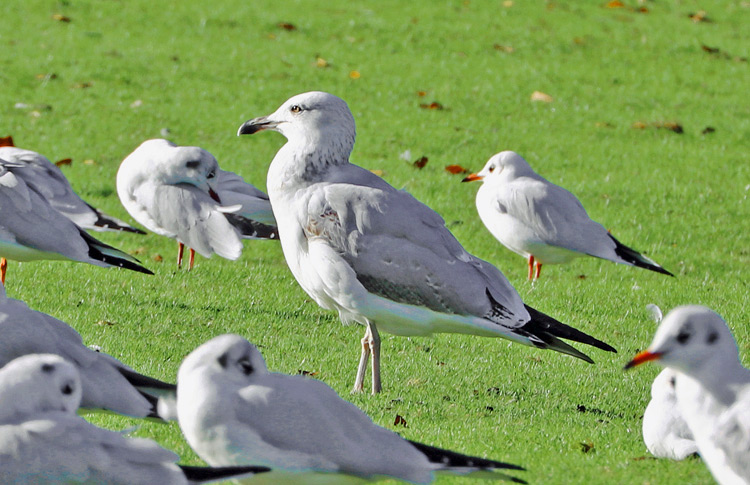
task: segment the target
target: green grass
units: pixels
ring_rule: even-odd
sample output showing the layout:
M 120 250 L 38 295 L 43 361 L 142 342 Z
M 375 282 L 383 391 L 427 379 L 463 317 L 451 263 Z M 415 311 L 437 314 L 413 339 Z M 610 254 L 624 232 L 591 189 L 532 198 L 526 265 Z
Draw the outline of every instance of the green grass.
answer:
M 155 378 L 174 380 L 181 359 L 201 342 L 221 333 L 236 332 L 260 345 L 271 369 L 288 373 L 309 370 L 379 422 L 411 439 L 527 466 L 523 477 L 533 483 L 708 483 L 711 477 L 698 458 L 679 463 L 648 458 L 639 430 L 655 366 L 625 373 L 621 366 L 649 342 L 655 328 L 644 307 L 654 302 L 666 310 L 685 303 L 705 304 L 720 312 L 732 326 L 745 358 L 750 355 L 750 331 L 747 326 L 750 213 L 750 108 L 747 102 L 750 8 L 745 1 L 645 1 L 646 12 L 605 8 L 606 2 L 552 2 L 426 1 L 154 2 L 143 0 L 10 0 L 0 16 L 1 135 L 13 134 L 17 145 L 74 162 L 63 169 L 80 196 L 109 213 L 130 220 L 115 195 L 115 175 L 121 160 L 145 139 L 167 135 L 175 143 L 199 145 L 214 153 L 221 165 L 263 188 L 267 166 L 284 139 L 275 133 L 236 138 L 236 129 L 247 119 L 269 113 L 294 93 L 327 90 L 347 100 L 359 125 L 352 162 L 383 171 L 385 180 L 410 192 L 441 214 L 467 250 L 501 267 L 526 302 L 617 347 L 618 355 L 591 350 L 596 366 L 499 340 L 449 335 L 429 339 L 383 336 L 385 392 L 378 396 L 350 395 L 362 329 L 342 326 L 334 314 L 319 309 L 294 282 L 276 242 L 248 243 L 239 262 L 199 259 L 193 272 L 176 271 L 174 242 L 154 235 L 98 234 L 105 241 L 134 253 L 157 275 L 153 277 L 71 263 L 10 263 L 7 294 L 70 323 L 91 343 Z M 477 171 L 491 155 L 505 148 L 520 152 L 540 174 L 576 193 L 590 213 L 623 242 L 642 250 L 677 275 L 673 278 L 593 259 L 544 268 L 543 277 L 534 287 L 525 281 L 525 261 L 501 247 L 481 224 L 474 207 L 475 188 L 442 169 L 454 162 Z M 96 414 L 94 423 L 116 429 L 139 424 L 138 435 L 153 437 L 192 464 L 199 463 L 176 427 Z M 678 122 L 685 132 L 632 127 L 636 123 Z M 398 157 L 406 150 L 430 160 L 421 171 Z M 539 90 L 555 98 L 552 103 L 530 102 L 531 92 Z M 705 9 L 711 22 L 693 22 L 687 15 Z M 436 101 L 444 110 L 420 109 L 420 104 Z M 394 426 L 396 414 L 404 417 L 409 427 Z M 710 54 L 701 45 L 721 50 Z

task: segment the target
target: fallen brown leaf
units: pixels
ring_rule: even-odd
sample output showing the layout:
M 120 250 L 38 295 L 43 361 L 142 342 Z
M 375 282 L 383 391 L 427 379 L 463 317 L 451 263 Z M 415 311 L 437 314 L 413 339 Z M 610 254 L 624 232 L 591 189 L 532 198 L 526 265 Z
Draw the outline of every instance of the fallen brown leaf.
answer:
M 77 83 L 72 86 L 75 89 L 84 89 L 88 88 L 92 86 L 92 83 L 90 82 L 80 82 L 82 83 Z
M 151 258 L 152 260 L 152 261 L 160 263 L 163 262 L 163 258 L 160 254 L 156 254 Z
M 371 172 L 372 173 L 380 177 L 382 177 L 383 176 L 385 172 L 383 170 L 379 169 L 372 169 Z
M 351 72 L 350 70 L 349 76 L 351 79 L 356 80 L 360 78 L 361 76 L 360 72 L 356 70 L 352 70 Z
M 101 326 L 114 326 L 115 324 L 115 323 L 110 321 L 104 320 L 100 320 L 95 323 L 95 324 Z
M 57 74 L 53 73 L 40 73 L 36 75 L 36 78 L 40 80 L 50 80 L 58 78 Z
M 0 137 L 0 146 L 15 146 L 11 135 L 6 137 Z
M 701 134 L 705 135 L 706 134 L 714 133 L 716 130 L 714 127 L 708 126 L 702 130 L 701 133 Z
M 297 30 L 297 28 L 294 24 L 286 22 L 280 22 L 279 24 L 278 22 L 278 27 L 288 31 L 293 31 Z
M 444 109 L 443 105 L 437 102 L 433 101 L 434 102 L 421 104 L 420 103 L 420 107 L 424 109 L 436 110 L 440 110 Z
M 88 165 L 96 165 L 96 162 L 92 159 L 87 159 L 83 161 L 83 164 Z
M 406 420 L 400 415 L 397 414 L 394 422 L 394 426 L 396 426 L 400 425 L 406 428 L 407 427 L 408 427 Z
M 316 67 L 323 68 L 325 68 L 330 67 L 330 63 L 325 59 L 319 56 L 316 59 Z
M 417 95 L 420 97 L 423 97 L 427 95 L 427 92 L 425 91 L 417 91 Z
M 428 162 L 428 157 L 424 156 L 422 156 L 414 162 L 413 163 L 413 164 L 416 168 L 421 169 L 425 167 Z
M 65 158 L 55 162 L 55 165 L 59 167 L 62 166 L 68 166 L 72 164 L 72 159 L 70 158 Z
M 459 165 L 449 165 L 445 167 L 445 170 L 453 175 L 470 173 L 471 172 L 467 169 Z
M 508 45 L 504 45 L 495 43 L 493 46 L 494 49 L 503 52 L 507 53 L 511 53 L 514 52 L 514 48 L 512 46 Z
M 544 102 L 548 103 L 553 102 L 553 98 L 549 95 L 540 91 L 534 91 L 531 95 L 530 100 L 533 102 L 539 101 L 540 102 Z
M 308 371 L 300 369 L 299 371 L 298 369 L 298 374 L 301 375 L 311 377 L 316 375 L 319 373 L 316 371 Z
M 67 23 L 71 22 L 71 18 L 59 13 L 53 15 L 52 18 L 54 20 Z
M 699 11 L 694 13 L 689 13 L 688 16 L 694 23 L 705 22 L 709 23 L 713 21 L 708 17 L 708 16 L 706 11 L 702 10 Z
M 619 0 L 611 0 L 606 4 L 606 8 L 613 8 L 611 9 L 618 8 L 624 8 L 625 6 L 623 2 Z
M 701 45 L 702 50 L 703 50 L 711 54 L 716 54 L 720 53 L 720 48 L 711 47 L 704 44 Z
M 587 453 L 594 449 L 594 444 L 590 442 L 585 441 L 579 443 L 581 451 L 584 453 Z

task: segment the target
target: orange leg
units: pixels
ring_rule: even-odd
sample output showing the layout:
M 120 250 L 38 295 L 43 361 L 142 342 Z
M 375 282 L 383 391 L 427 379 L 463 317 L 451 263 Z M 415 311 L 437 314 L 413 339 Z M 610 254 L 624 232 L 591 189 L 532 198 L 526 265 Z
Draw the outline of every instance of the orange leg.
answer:
M 534 267 L 535 259 L 533 255 L 530 255 L 528 259 L 528 280 L 532 280 L 533 279 L 534 271 Z
M 536 263 L 535 280 L 538 280 L 539 278 L 542 266 L 542 263 L 541 263 L 537 261 Z
M 184 248 L 184 244 L 180 242 L 178 242 L 178 246 L 177 265 L 178 269 L 181 268 L 182 261 L 183 257 Z
M 195 250 L 191 248 L 189 248 L 189 268 L 187 269 L 191 270 L 193 269 L 195 256 Z
M 4 283 L 5 285 L 7 266 L 7 259 L 1 256 L 0 261 L 0 280 L 4 286 Z

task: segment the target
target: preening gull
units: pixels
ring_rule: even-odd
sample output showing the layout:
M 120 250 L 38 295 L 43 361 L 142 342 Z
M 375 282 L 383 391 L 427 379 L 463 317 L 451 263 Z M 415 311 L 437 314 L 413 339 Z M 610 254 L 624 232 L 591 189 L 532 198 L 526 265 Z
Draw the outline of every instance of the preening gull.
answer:
M 589 255 L 619 263 L 636 266 L 672 276 L 672 274 L 650 259 L 619 242 L 600 224 L 590 219 L 579 200 L 567 190 L 548 181 L 536 173 L 520 155 L 511 151 L 503 151 L 491 157 L 481 171 L 463 178 L 463 182 L 482 180 L 482 184 L 477 193 L 476 204 L 480 218 L 493 236 L 509 249 L 527 258 L 529 268 L 528 279 L 538 279 L 543 264 L 565 263 L 577 257 Z
M 676 372 L 675 392 L 680 413 L 687 423 L 695 439 L 700 455 L 717 481 L 722 484 L 744 484 L 750 482 L 750 371 L 741 365 L 737 345 L 727 325 L 721 317 L 709 308 L 695 305 L 676 307 L 664 318 L 648 348 L 637 355 L 626 365 L 626 369 L 651 360 Z
M 117 173 L 117 193 L 124 207 L 137 221 L 155 233 L 178 240 L 178 267 L 181 266 L 184 246 L 190 249 L 189 268 L 193 268 L 195 251 L 207 258 L 214 254 L 235 261 L 241 255 L 243 238 L 258 239 L 276 239 L 276 228 L 268 197 L 236 174 L 220 170 L 216 159 L 207 151 L 198 147 L 178 146 L 164 139 L 146 140 L 133 152 L 124 159 Z
M 682 460 L 698 452 L 697 445 L 689 428 L 678 407 L 675 386 L 677 373 L 673 369 L 665 368 L 655 379 L 651 388 L 651 400 L 644 411 L 642 429 L 644 442 L 649 452 L 657 458 L 667 458 L 675 460 Z
M 200 346 L 186 357 L 179 369 L 177 397 L 179 423 L 188 443 L 208 463 L 215 466 L 238 465 L 259 465 L 271 467 L 273 472 L 255 479 L 265 483 L 359 483 L 376 479 L 393 478 L 418 483 L 430 483 L 437 472 L 526 483 L 501 471 L 523 469 L 517 466 L 482 458 L 468 456 L 406 440 L 395 433 L 379 426 L 355 406 L 339 397 L 335 391 L 322 382 L 304 377 L 269 372 L 262 356 L 256 347 L 239 335 L 228 335 L 216 337 Z
M 367 326 L 354 391 L 361 391 L 369 354 L 373 353 L 373 393 L 380 390 L 378 329 L 397 335 L 430 335 L 437 332 L 453 332 L 505 338 L 527 345 L 556 350 L 591 362 L 591 358 L 559 339 L 565 338 L 614 352 L 612 347 L 525 305 L 513 287 L 498 269 L 466 252 L 446 227 L 441 216 L 406 192 L 397 190 L 372 172 L 348 163 L 355 137 L 354 119 L 346 103 L 338 97 L 322 92 L 311 92 L 292 97 L 271 115 L 247 121 L 239 128 L 239 134 L 250 134 L 264 130 L 278 131 L 289 140 L 278 152 L 270 165 L 267 180 L 269 195 L 278 224 L 281 244 L 288 265 L 302 288 L 323 308 L 337 310 L 343 323 L 356 322 Z
M 59 356 L 47 354 L 32 354 L 15 359 L 0 370 L 0 482 L 19 484 L 53 483 L 172 484 L 202 483 L 236 477 L 246 477 L 258 472 L 269 471 L 263 467 L 235 467 L 231 469 L 214 469 L 202 467 L 181 467 L 176 464 L 179 457 L 150 440 L 142 438 L 127 438 L 123 434 L 99 428 L 78 417 L 75 413 L 81 398 L 81 385 L 76 368 Z
M 104 231 L 121 231 L 145 234 L 142 230 L 135 228 L 120 220 L 106 214 L 81 199 L 73 190 L 69 182 L 59 167 L 37 152 L 16 147 L 0 147 L 0 159 L 21 164 L 20 168 L 15 166 L 9 168 L 16 176 L 21 178 L 41 195 L 57 210 L 80 227 L 87 230 Z
M 29 261 L 46 259 L 55 260 L 72 260 L 104 267 L 120 267 L 148 274 L 154 274 L 139 264 L 135 258 L 94 238 L 55 209 L 34 187 L 27 185 L 21 177 L 15 175 L 11 170 L 24 167 L 23 163 L 11 162 L 0 159 L 0 228 L 0 257 L 20 261 Z M 0 263 L 0 281 L 5 282 L 6 265 Z
M 83 344 L 81 336 L 69 325 L 51 316 L 31 309 L 22 301 L 6 297 L 4 290 L 0 287 L 0 367 L 22 355 L 39 353 L 56 354 L 64 358 L 77 368 L 82 382 L 82 406 L 91 409 L 101 409 L 136 417 L 150 417 L 174 420 L 174 404 L 175 386 L 138 373 L 111 356 L 90 349 Z

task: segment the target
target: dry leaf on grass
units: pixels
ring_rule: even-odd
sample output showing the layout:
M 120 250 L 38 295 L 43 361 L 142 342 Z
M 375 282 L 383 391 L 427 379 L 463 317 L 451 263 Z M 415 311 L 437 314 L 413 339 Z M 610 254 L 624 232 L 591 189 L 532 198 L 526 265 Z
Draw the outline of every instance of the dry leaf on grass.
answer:
M 394 422 L 394 426 L 396 426 L 400 425 L 406 428 L 407 427 L 408 427 L 406 420 L 400 415 L 397 414 Z
M 428 157 L 424 156 L 421 157 L 412 163 L 416 168 L 421 169 L 425 167 L 428 162 Z
M 11 146 L 11 147 L 15 146 L 11 135 L 6 137 L 0 137 L 0 146 Z
M 293 31 L 297 30 L 297 28 L 294 24 L 287 22 L 281 22 L 277 24 L 279 28 L 289 31 Z
M 67 23 L 71 22 L 71 18 L 59 13 L 53 15 L 51 19 L 62 22 Z
M 540 91 L 534 91 L 531 95 L 530 100 L 533 102 L 544 102 L 549 103 L 553 102 L 553 98 L 549 95 Z
M 514 52 L 514 48 L 512 46 L 495 43 L 493 47 L 495 50 L 507 53 L 511 53 Z
M 64 166 L 68 166 L 72 164 L 72 159 L 70 158 L 64 158 L 66 159 L 57 160 L 59 161 L 55 162 L 55 165 L 59 167 Z
M 444 109 L 443 105 L 437 102 L 433 101 L 434 102 L 420 104 L 420 108 L 424 109 L 435 110 L 442 110 Z
M 360 78 L 361 76 L 360 72 L 356 70 L 352 70 L 351 72 L 350 70 L 349 76 L 351 79 L 356 80 Z
M 379 169 L 371 169 L 370 172 L 380 177 L 383 177 L 385 172 L 383 170 Z
M 459 165 L 449 165 L 445 167 L 445 170 L 450 173 L 454 175 L 470 173 L 471 172 L 467 169 Z

